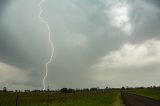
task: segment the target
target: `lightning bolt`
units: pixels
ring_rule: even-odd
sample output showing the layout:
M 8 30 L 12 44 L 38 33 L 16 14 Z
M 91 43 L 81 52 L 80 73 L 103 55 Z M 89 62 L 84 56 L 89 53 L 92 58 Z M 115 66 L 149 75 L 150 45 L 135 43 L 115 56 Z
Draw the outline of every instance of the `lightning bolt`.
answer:
M 49 22 L 45 20 L 42 15 L 43 11 L 42 6 L 43 3 L 47 1 L 45 0 L 41 0 L 38 5 L 40 11 L 39 12 L 38 16 L 40 20 L 43 24 L 45 24 L 46 27 L 48 31 L 48 38 L 52 51 L 51 49 L 51 54 L 49 59 L 45 64 L 45 74 L 43 78 L 43 83 L 42 81 L 43 85 L 43 90 L 47 89 L 46 88 L 45 81 L 47 77 L 48 73 L 48 66 L 52 61 L 54 53 L 54 47 L 53 43 L 51 39 L 51 29 L 48 23 Z

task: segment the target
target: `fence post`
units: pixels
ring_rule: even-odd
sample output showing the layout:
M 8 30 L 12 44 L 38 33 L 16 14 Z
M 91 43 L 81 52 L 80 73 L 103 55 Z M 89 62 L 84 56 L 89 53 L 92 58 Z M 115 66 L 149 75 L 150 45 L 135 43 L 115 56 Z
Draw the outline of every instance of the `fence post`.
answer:
M 67 101 L 67 93 L 65 91 L 64 96 L 64 100 L 66 104 Z
M 47 104 L 47 106 L 49 106 L 49 94 L 48 92 Z
M 16 106 L 18 106 L 18 95 L 16 98 Z

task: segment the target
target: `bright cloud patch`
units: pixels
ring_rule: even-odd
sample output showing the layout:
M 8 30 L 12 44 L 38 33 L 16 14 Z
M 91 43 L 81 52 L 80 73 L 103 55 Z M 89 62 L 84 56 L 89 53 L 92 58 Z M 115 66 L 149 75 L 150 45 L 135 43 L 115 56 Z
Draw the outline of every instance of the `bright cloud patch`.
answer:
M 148 65 L 154 63 L 159 63 L 160 61 L 160 41 L 153 40 L 149 40 L 141 44 L 131 44 L 129 43 L 124 45 L 120 50 L 112 52 L 101 58 L 99 63 L 96 65 L 93 66 L 96 67 L 99 69 L 104 69 L 108 67 L 120 67 L 137 66 L 143 66 Z
M 106 83 L 110 86 L 116 86 L 114 85 L 121 86 L 139 86 L 139 85 L 143 86 L 159 85 L 159 82 L 160 80 L 158 75 L 160 74 L 159 68 L 160 60 L 160 41 L 158 40 L 148 40 L 143 43 L 139 44 L 134 44 L 128 43 L 122 46 L 119 50 L 111 52 L 108 54 L 99 59 L 97 64 L 91 66 L 92 72 L 92 79 L 96 81 L 100 81 Z
M 113 1 L 110 3 L 107 2 L 107 3 L 106 7 L 110 6 L 109 10 L 108 7 L 105 12 L 106 16 L 110 16 L 109 17 L 111 21 L 111 24 L 115 27 L 116 27 L 123 31 L 127 34 L 130 35 L 132 31 L 132 26 L 130 20 L 128 8 L 127 1 L 125 0 L 122 1 L 124 2 L 120 2 L 115 0 L 116 1 Z
M 28 82 L 30 78 L 29 77 L 29 72 L 23 71 L 18 68 L 17 68 L 13 66 L 11 66 L 7 64 L 0 62 L 0 83 L 10 83 L 14 85 L 15 84 L 20 84 L 25 85 L 23 84 Z
M 112 24 L 117 27 L 122 29 L 122 30 L 127 32 L 128 34 L 131 30 L 131 24 L 129 22 L 130 20 L 128 16 L 128 10 L 127 6 L 114 6 L 116 7 L 112 8 L 110 12 L 112 20 Z

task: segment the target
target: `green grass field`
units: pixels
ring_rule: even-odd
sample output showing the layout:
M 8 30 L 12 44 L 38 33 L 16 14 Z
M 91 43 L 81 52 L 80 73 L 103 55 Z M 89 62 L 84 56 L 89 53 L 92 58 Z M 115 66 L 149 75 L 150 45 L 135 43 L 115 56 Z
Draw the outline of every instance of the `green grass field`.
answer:
M 107 92 L 103 92 L 93 93 L 89 92 L 83 93 L 66 93 L 68 94 L 60 93 L 51 93 L 43 92 L 35 93 L 37 92 L 27 93 L 0 93 L 0 106 L 16 106 L 16 103 L 17 105 L 18 106 L 122 106 L 121 97 L 120 99 L 119 91 L 109 91 Z M 16 102 L 17 99 L 17 103 Z
M 140 95 L 148 97 L 153 99 L 160 100 L 160 89 L 141 89 L 137 90 L 129 90 L 128 92 Z

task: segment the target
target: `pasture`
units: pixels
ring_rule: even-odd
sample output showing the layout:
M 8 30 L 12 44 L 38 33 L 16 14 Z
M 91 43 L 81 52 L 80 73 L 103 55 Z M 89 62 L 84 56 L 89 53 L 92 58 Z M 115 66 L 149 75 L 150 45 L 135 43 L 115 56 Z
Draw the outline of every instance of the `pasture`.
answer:
M 51 92 L 26 92 L 28 93 L 22 92 L 1 92 L 0 95 L 0 106 L 122 106 L 121 104 L 121 100 L 119 91 L 108 91 L 104 92 L 83 92 L 69 93 Z

